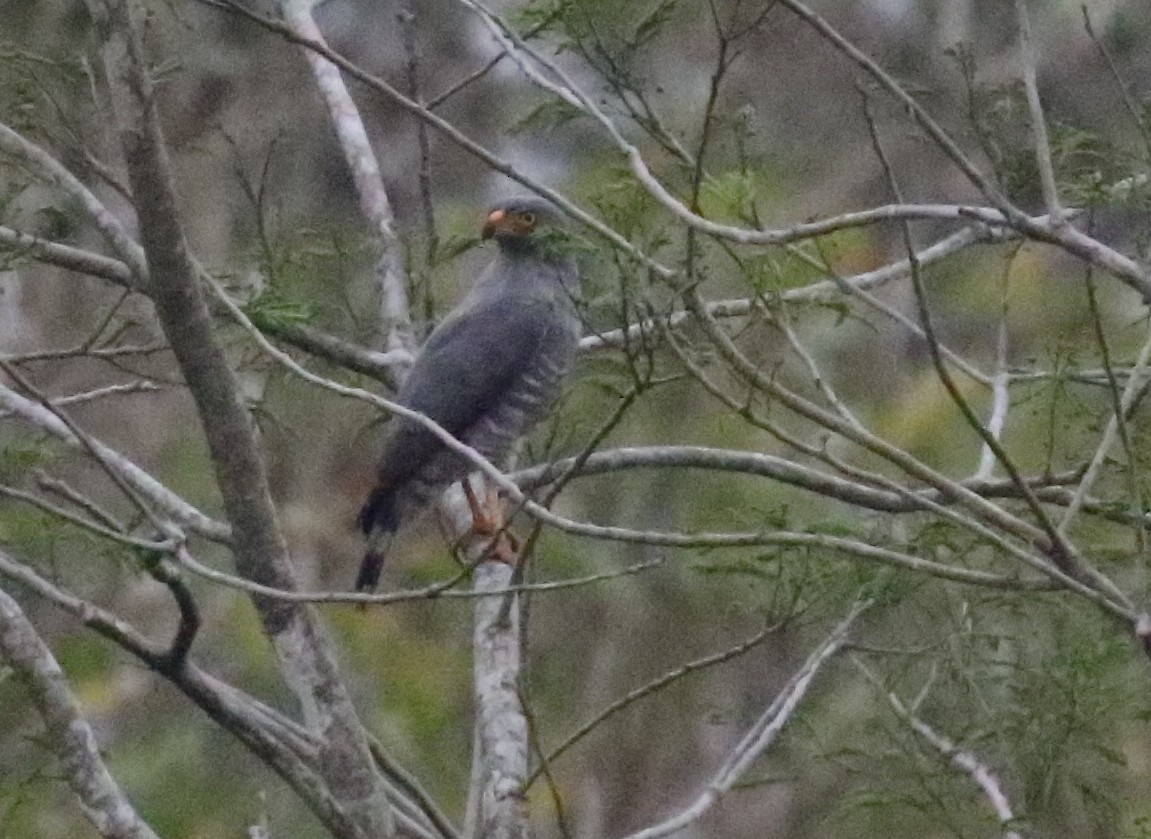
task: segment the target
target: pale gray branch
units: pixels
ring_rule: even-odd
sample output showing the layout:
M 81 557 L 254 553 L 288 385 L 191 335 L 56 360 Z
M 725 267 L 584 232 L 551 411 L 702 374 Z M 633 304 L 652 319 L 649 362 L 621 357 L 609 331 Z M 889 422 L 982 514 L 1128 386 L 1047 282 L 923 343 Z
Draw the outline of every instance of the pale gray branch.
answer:
M 577 477 L 590 476 L 631 469 L 658 468 L 711 470 L 765 477 L 853 505 L 885 512 L 910 512 L 922 510 L 922 504 L 896 492 L 841 478 L 783 457 L 755 452 L 699 446 L 668 446 L 623 447 L 593 452 L 581 465 Z M 548 484 L 566 471 L 575 462 L 575 458 L 566 458 L 515 471 L 507 476 L 522 489 L 532 489 Z M 972 479 L 958 483 L 983 497 L 1014 497 L 1019 491 L 1009 480 Z M 1076 472 L 1030 481 L 1037 491 L 1077 480 Z M 908 490 L 923 498 L 938 502 L 952 501 L 936 488 Z
M 527 720 L 521 702 L 518 688 L 521 665 L 518 596 L 499 593 L 513 582 L 514 568 L 501 562 L 488 561 L 479 563 L 475 571 L 474 590 L 487 595 L 476 602 L 473 640 L 475 701 L 481 765 L 480 790 L 480 835 L 486 839 L 524 839 L 530 835 L 525 788 L 528 772 L 529 741 Z M 509 596 L 512 602 L 509 609 L 504 606 Z
M 921 737 L 956 769 L 970 776 L 983 793 L 992 807 L 998 820 L 1005 830 L 1003 836 L 1007 839 L 1021 839 L 1021 834 L 1012 827 L 1016 820 L 1011 804 L 996 773 L 972 752 L 962 748 L 921 719 L 893 692 L 887 690 L 878 677 L 861 661 L 853 656 L 853 663 L 876 688 L 882 692 L 893 711 L 904 723 Z
M 1001 440 L 1010 405 L 1010 378 L 1007 364 L 1008 342 L 1008 326 L 1007 311 L 1005 302 L 999 324 L 996 357 L 996 371 L 991 380 L 992 390 L 992 406 L 987 422 L 987 429 L 994 439 Z M 996 460 L 993 450 L 985 442 L 981 448 L 980 462 L 973 478 L 981 480 L 989 480 L 993 477 Z
M 703 817 L 732 787 L 740 778 L 770 747 L 803 700 L 814 678 L 822 669 L 847 643 L 849 631 L 860 614 L 871 606 L 870 602 L 856 603 L 849 613 L 811 653 L 803 665 L 795 672 L 765 711 L 740 740 L 703 790 L 692 803 L 674 816 L 660 823 L 628 835 L 625 839 L 656 839 L 678 833 Z
M 161 387 L 153 382 L 145 380 L 110 385 L 92 390 L 52 399 L 49 403 L 54 407 L 64 407 L 99 400 L 107 397 L 160 391 Z M 12 417 L 13 413 L 6 411 L 0 411 L 0 419 Z M 0 362 L 8 361 L 6 357 L 0 355 Z
M 213 333 L 211 317 L 202 292 L 198 268 L 190 255 L 181 224 L 173 176 L 156 107 L 155 94 L 132 0 L 89 0 L 99 34 L 149 271 L 148 291 L 198 411 L 233 536 L 231 544 L 239 573 L 252 580 L 287 590 L 296 589 L 295 576 L 271 500 L 261 448 L 234 374 Z M 336 807 L 342 835 L 365 839 L 393 835 L 395 828 L 390 805 L 371 756 L 366 737 L 337 668 L 334 654 L 310 607 L 256 598 L 252 600 L 277 654 L 283 676 L 299 700 L 309 728 L 321 735 L 317 772 Z
M 139 281 L 125 261 L 66 245 L 60 244 L 25 233 L 0 224 L 0 248 L 17 256 L 25 256 L 34 260 L 59 266 L 82 274 L 104 278 L 126 287 L 136 288 Z M 124 248 L 129 249 L 126 242 Z
M 65 779 L 77 797 L 86 817 L 105 839 L 157 839 L 157 835 L 136 811 L 105 766 L 92 729 L 82 716 L 77 702 L 59 665 L 15 600 L 0 589 L 0 653 L 25 685 L 45 724 L 46 739 L 64 769 Z
M 109 243 L 120 259 L 129 266 L 130 271 L 138 277 L 143 276 L 146 270 L 143 253 L 111 211 L 56 158 L 4 124 L 0 123 L 0 152 L 26 163 L 33 172 L 52 183 L 72 198 L 81 206 L 88 217 Z
M 89 438 L 104 464 L 114 468 L 134 490 L 153 504 L 168 517 L 197 534 L 217 542 L 228 542 L 231 537 L 230 528 L 212 519 L 174 493 L 155 478 L 118 452 L 95 440 Z M 0 383 L 0 404 L 12 415 L 49 433 L 77 450 L 86 451 L 84 444 L 61 419 L 41 405 L 16 393 Z
M 1055 228 L 1063 227 L 1065 221 L 1059 199 L 1045 117 L 1039 96 L 1037 80 L 1037 57 L 1030 20 L 1024 0 L 1016 0 L 1015 4 L 1019 33 L 1019 48 L 1025 94 L 1027 100 L 1035 149 L 1035 156 L 1044 203 L 1048 214 Z
M 847 277 L 822 280 L 782 292 L 781 298 L 786 302 L 808 303 L 831 300 L 845 293 L 853 294 L 897 321 L 922 339 L 923 335 L 920 327 L 897 310 L 864 293 L 896 280 L 905 279 L 911 274 L 910 260 L 904 258 L 877 269 Z M 1020 239 L 1019 232 L 1005 228 L 992 228 L 982 225 L 971 225 L 932 244 L 915 254 L 920 267 L 938 262 L 973 245 Z M 581 349 L 590 350 L 606 346 L 623 346 L 626 340 L 636 340 L 655 331 L 655 321 L 648 320 L 629 325 L 626 329 L 613 330 L 582 338 Z M 747 298 L 708 302 L 707 309 L 715 318 L 743 317 L 750 313 L 753 301 Z M 975 380 L 982 381 L 987 378 L 948 350 L 948 357 Z M 667 325 L 674 327 L 691 317 L 691 311 L 680 310 L 665 316 Z M 1037 223 L 1045 222 L 1045 217 L 1035 217 Z
M 541 593 L 562 591 L 633 575 L 661 566 L 663 560 L 653 560 L 634 564 L 617 570 L 588 575 L 584 577 L 515 585 L 501 591 L 481 593 L 450 588 L 463 579 L 458 576 L 449 581 L 433 584 L 420 589 L 395 591 L 386 593 L 365 593 L 342 591 L 283 591 L 213 569 L 197 561 L 185 549 L 176 551 L 176 559 L 193 574 L 220 585 L 275 600 L 299 603 L 335 603 L 365 605 L 384 605 L 421 600 L 446 599 L 474 599 L 493 593 L 507 594 L 518 593 Z M 0 495 L 7 489 L 0 484 Z
M 823 18 L 799 0 L 779 0 L 838 50 L 866 72 L 903 105 L 936 144 L 983 194 L 988 201 L 1008 220 L 1008 224 L 1026 237 L 1054 244 L 1092 264 L 1103 268 L 1139 293 L 1144 301 L 1151 301 L 1151 275 L 1137 262 L 1077 230 L 1072 226 L 1052 218 L 1045 224 L 1037 224 L 1011 203 L 978 168 L 919 102 L 873 60 L 843 36 Z
M 382 323 L 387 333 L 387 345 L 390 350 L 409 350 L 412 342 L 407 285 L 403 260 L 403 249 L 396 233 L 392 208 L 375 155 L 354 101 L 351 97 L 336 66 L 317 52 L 304 48 L 303 53 L 311 68 L 316 85 L 328 109 L 329 117 L 350 170 L 362 212 L 377 234 L 383 251 L 376 268 L 381 293 Z M 312 15 L 313 0 L 284 0 L 279 4 L 286 24 L 301 38 L 320 44 L 325 41 Z
M 234 735 L 289 784 L 335 836 L 355 835 L 357 831 L 349 816 L 332 795 L 320 774 L 324 753 L 321 736 L 306 729 L 250 696 L 202 671 L 191 660 L 174 667 L 165 648 L 146 639 L 129 624 L 114 615 L 55 586 L 0 550 L 0 575 L 15 581 L 73 615 L 87 626 L 136 656 L 148 666 L 169 680 L 215 721 Z M 416 807 L 397 789 L 389 786 L 389 793 L 401 801 L 405 812 L 397 813 L 400 832 L 425 839 L 428 834 Z

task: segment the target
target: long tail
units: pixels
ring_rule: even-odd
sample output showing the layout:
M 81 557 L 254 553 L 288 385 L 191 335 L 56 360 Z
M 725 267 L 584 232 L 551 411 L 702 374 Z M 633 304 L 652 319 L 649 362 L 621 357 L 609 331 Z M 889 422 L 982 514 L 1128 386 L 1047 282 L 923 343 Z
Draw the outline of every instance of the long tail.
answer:
M 398 525 L 394 494 L 386 489 L 378 486 L 371 494 L 359 514 L 358 523 L 367 540 L 367 546 L 355 583 L 355 591 L 360 592 L 374 590 L 379 580 L 387 552 Z
M 368 545 L 361 563 L 355 584 L 355 592 L 369 592 L 374 590 L 377 586 L 390 544 L 394 535 L 394 531 L 376 527 L 368 535 Z

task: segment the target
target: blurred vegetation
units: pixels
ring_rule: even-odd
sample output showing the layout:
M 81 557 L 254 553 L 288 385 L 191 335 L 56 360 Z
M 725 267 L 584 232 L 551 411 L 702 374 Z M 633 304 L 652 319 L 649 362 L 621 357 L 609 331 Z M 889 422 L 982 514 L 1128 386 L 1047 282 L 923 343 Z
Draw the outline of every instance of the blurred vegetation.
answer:
M 625 692 L 772 625 L 770 639 L 730 662 L 692 674 L 615 715 L 551 766 L 578 836 L 623 835 L 684 803 L 810 648 L 864 589 L 880 596 L 856 654 L 939 731 L 993 767 L 1033 835 L 1120 839 L 1151 836 L 1151 706 L 1146 659 L 1098 610 L 1067 595 L 978 590 L 804 548 L 676 551 L 544 534 L 536 579 L 575 577 L 662 557 L 659 571 L 531 598 L 525 694 L 545 749 Z M 608 0 L 545 0 L 502 10 L 616 115 L 667 186 L 712 219 L 773 227 L 885 203 L 888 188 L 873 157 L 852 69 L 783 10 L 741 0 L 623 4 Z M 151 3 L 148 35 L 190 240 L 200 258 L 241 294 L 255 323 L 309 323 L 366 346 L 381 340 L 371 267 L 377 255 L 302 57 L 294 48 L 238 18 L 192 3 Z M 503 64 L 437 109 L 467 134 L 572 196 L 644 251 L 680 268 L 714 300 L 759 295 L 791 322 L 839 395 L 878 433 L 948 474 L 970 474 L 980 446 L 942 389 L 921 341 L 841 296 L 780 309 L 778 293 L 824 278 L 871 269 L 903 256 L 896 227 L 850 228 L 794 250 L 742 248 L 686 236 L 637 185 L 588 119 L 550 100 Z M 700 835 L 732 837 L 977 837 L 999 830 L 980 791 L 892 715 L 884 696 L 844 659 L 835 664 L 753 777 L 704 820 Z M 319 837 L 322 830 L 275 776 L 166 685 L 47 605 L 15 590 L 62 663 L 128 795 L 164 837 L 224 839 L 267 813 L 274 836 Z M 987 245 L 924 270 L 943 343 L 990 370 L 1004 311 L 1013 371 L 1049 371 L 1015 387 L 1005 440 L 1028 473 L 1056 473 L 1081 464 L 1110 413 L 1108 391 L 1078 374 L 1102 366 L 1082 267 L 1046 247 Z M 1035 4 L 1043 88 L 1062 198 L 1087 210 L 1095 236 L 1146 257 L 1150 193 L 1146 181 L 1111 188 L 1148 170 L 1151 23 L 1139 1 L 1094 4 L 1089 11 L 1137 109 L 1131 112 L 1074 3 Z M 915 3 L 818 4 L 846 34 L 895 73 L 1024 208 L 1042 209 L 1010 24 L 991 0 L 921 0 Z M 324 608 L 364 720 L 454 815 L 463 812 L 471 737 L 470 605 L 444 599 L 374 609 Z M 264 362 L 237 329 L 219 326 L 262 428 L 280 515 L 307 586 L 347 590 L 361 547 L 351 522 L 372 474 L 379 420 L 368 409 L 307 387 Z M 1003 568 L 994 547 L 932 516 L 872 513 L 753 477 L 636 469 L 573 481 L 557 503 L 566 515 L 597 522 L 687 531 L 785 528 L 861 539 L 976 569 Z M 112 204 L 124 205 L 94 159 L 116 171 L 115 139 L 93 100 L 87 17 L 80 2 L 8 0 L 0 26 L 0 120 L 44 144 Z M 487 257 L 472 246 L 485 203 L 512 189 L 438 136 L 429 138 L 435 237 L 424 224 L 416 123 L 364 89 L 355 89 L 394 200 L 421 331 L 458 296 Z M 530 440 L 524 461 L 579 452 L 631 387 L 644 392 L 604 445 L 702 444 L 783 455 L 787 447 L 718 404 L 668 351 L 589 355 L 553 423 Z M 192 407 L 162 352 L 104 364 L 77 356 L 23 365 L 45 391 L 68 394 L 139 374 L 172 386 L 75 407 L 74 418 L 193 502 L 217 514 L 220 506 Z M 77 346 L 112 311 L 100 341 L 148 345 L 160 337 L 147 306 L 107 286 L 4 252 L 0 278 L 0 350 L 9 354 Z M 175 628 L 168 595 L 134 558 L 27 506 L 0 499 L 0 544 L 74 590 L 163 638 Z M 20 685 L 0 672 L 0 837 L 94 837 L 62 783 Z M 234 592 L 191 580 L 206 619 L 194 652 L 207 668 L 289 710 L 292 705 L 248 601 Z M 588 329 L 605 330 L 679 307 L 678 297 L 625 256 L 594 243 L 584 271 Z M 494 54 L 489 39 L 457 3 L 433 0 L 415 6 L 423 98 L 442 92 Z M 393 2 L 331 1 L 317 11 L 331 45 L 374 73 L 400 80 L 406 63 Z M 897 107 L 873 97 L 878 122 L 909 200 L 975 200 Z M 95 247 L 78 214 L 32 175 L 0 159 L 0 223 L 76 246 Z M 104 501 L 100 472 L 14 422 L 0 421 L 0 481 L 21 486 L 45 469 Z M 1137 529 L 1088 518 L 1074 532 L 1096 563 L 1128 592 L 1145 592 L 1148 560 Z M 1097 276 L 1098 310 L 1113 358 L 1128 364 L 1145 336 L 1145 309 L 1127 288 Z M 417 586 L 451 575 L 455 567 L 430 517 L 406 534 L 386 586 Z M 809 373 L 772 324 L 753 316 L 737 334 L 738 345 L 770 374 L 815 399 Z M 1099 495 L 1137 500 L 1151 496 L 1146 409 L 1130 421 L 1136 468 L 1109 461 Z M 529 793 L 541 835 L 559 835 L 543 779 Z M 718 46 L 712 14 L 733 37 L 731 63 L 713 90 Z M 878 292 L 893 308 L 915 313 L 907 282 Z M 796 422 L 758 395 L 750 406 L 791 431 Z M 345 382 L 367 381 L 319 360 L 312 368 Z M 225 551 L 197 545 L 201 559 L 228 568 Z M 944 228 L 920 221 L 916 241 L 932 242 Z M 694 360 L 722 377 L 702 341 Z M 989 396 L 973 388 L 967 395 L 984 416 Z M 891 472 L 862 454 L 858 466 Z

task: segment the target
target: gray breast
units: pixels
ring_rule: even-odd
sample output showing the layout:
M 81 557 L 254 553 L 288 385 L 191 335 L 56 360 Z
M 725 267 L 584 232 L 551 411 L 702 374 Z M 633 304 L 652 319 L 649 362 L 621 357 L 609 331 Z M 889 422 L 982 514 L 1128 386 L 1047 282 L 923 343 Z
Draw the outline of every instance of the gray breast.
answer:
M 544 300 L 537 298 L 520 301 L 522 305 L 536 308 L 547 322 L 538 346 L 529 361 L 479 419 L 459 435 L 461 440 L 500 468 L 517 440 L 529 433 L 554 405 L 562 390 L 564 380 L 577 358 L 581 324 L 570 299 L 552 296 Z M 445 448 L 435 455 L 409 487 L 410 496 L 403 506 L 420 507 L 434 499 L 446 485 L 463 478 L 475 470 L 475 466 L 464 457 Z

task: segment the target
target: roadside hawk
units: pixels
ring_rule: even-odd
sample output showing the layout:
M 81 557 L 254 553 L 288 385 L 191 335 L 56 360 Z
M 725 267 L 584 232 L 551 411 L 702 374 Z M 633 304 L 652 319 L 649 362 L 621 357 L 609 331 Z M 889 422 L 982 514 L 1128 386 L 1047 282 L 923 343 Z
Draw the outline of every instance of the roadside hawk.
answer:
M 496 240 L 498 253 L 465 297 L 429 335 L 395 401 L 428 417 L 499 466 L 516 440 L 526 434 L 555 404 L 564 377 L 576 357 L 581 328 L 575 305 L 579 280 L 561 215 L 553 205 L 535 197 L 507 201 L 491 210 L 482 229 L 482 238 Z M 414 421 L 396 417 L 379 463 L 376 483 L 360 513 L 359 523 L 369 543 L 355 585 L 357 591 L 371 590 L 377 584 L 390 539 L 402 522 L 440 495 L 453 482 L 465 479 L 476 468 L 465 458 L 449 449 L 431 431 Z M 478 509 L 471 494 L 473 520 L 479 528 Z

